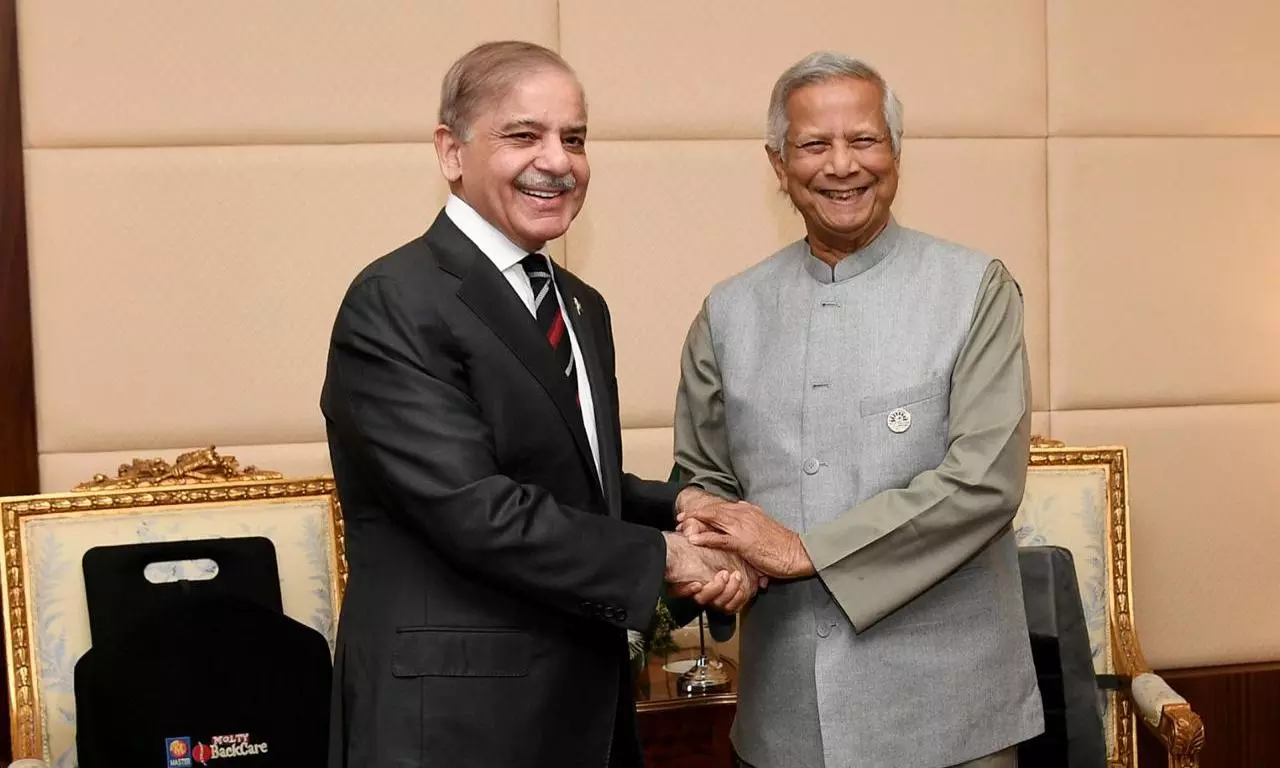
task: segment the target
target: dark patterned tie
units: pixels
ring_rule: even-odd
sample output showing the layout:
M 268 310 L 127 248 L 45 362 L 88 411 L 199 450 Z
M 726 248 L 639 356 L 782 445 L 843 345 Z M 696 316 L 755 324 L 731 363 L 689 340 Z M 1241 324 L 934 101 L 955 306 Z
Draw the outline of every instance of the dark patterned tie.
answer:
M 534 309 L 537 324 L 553 350 L 559 368 L 569 380 L 573 390 L 577 393 L 577 383 L 574 371 L 574 360 L 565 318 L 558 302 L 547 256 L 534 252 L 520 261 L 529 279 L 534 297 Z

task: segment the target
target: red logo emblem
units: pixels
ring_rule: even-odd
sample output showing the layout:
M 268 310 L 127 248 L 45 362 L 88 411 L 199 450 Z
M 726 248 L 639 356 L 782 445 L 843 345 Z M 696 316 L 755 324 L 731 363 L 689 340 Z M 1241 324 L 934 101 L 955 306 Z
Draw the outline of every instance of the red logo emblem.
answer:
M 176 758 L 182 758 L 186 756 L 188 748 L 186 743 L 180 740 L 175 740 L 170 743 L 169 750 L 171 757 Z
M 192 756 L 194 760 L 202 765 L 207 765 L 207 761 L 212 757 L 212 751 L 210 747 L 202 743 L 198 742 L 192 750 Z

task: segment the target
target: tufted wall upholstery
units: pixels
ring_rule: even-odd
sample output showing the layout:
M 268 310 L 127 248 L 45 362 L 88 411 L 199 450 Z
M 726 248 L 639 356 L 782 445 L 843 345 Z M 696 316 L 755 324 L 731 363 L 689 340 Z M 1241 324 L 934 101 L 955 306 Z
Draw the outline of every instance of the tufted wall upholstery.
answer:
M 336 0 L 136 0 L 108 5 L 80 0 L 18 0 L 41 473 L 45 490 L 60 490 L 129 458 L 213 443 L 249 462 L 306 475 L 328 471 L 317 400 L 329 327 L 341 293 L 360 266 L 424 230 L 446 194 L 429 141 L 440 78 L 451 59 L 481 40 L 521 36 L 559 49 L 578 69 L 590 95 L 593 181 L 586 209 L 555 253 L 611 300 L 617 335 L 628 469 L 656 477 L 667 473 L 678 349 L 700 300 L 714 282 L 760 259 L 803 231 L 777 192 L 762 151 L 763 117 L 772 81 L 784 67 L 812 49 L 830 47 L 863 56 L 880 67 L 906 104 L 907 128 L 898 216 L 906 224 L 988 251 L 1006 262 L 1025 290 L 1037 429 L 1074 444 L 1124 444 L 1131 448 L 1136 606 L 1148 654 L 1159 667 L 1280 659 L 1280 532 L 1271 509 L 1280 492 L 1273 436 L 1280 425 L 1280 215 L 1280 47 L 1280 5 L 1272 0 L 911 0 L 875 5 L 816 0 L 775 3 L 669 0 L 397 0 L 360 4 Z

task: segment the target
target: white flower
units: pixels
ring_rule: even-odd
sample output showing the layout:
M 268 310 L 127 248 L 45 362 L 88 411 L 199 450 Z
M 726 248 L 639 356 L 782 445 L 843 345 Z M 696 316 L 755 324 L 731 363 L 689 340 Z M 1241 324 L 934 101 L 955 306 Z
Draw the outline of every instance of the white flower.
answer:
M 645 653 L 645 645 L 643 633 L 633 630 L 627 630 L 627 636 L 629 656 L 632 660 L 639 658 Z

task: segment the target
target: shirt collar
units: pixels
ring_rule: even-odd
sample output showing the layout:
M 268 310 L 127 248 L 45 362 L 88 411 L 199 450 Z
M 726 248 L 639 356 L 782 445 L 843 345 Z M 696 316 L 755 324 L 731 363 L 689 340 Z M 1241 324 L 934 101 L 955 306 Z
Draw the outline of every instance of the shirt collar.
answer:
M 445 205 L 445 213 L 464 235 L 472 241 L 493 263 L 499 271 L 503 272 L 519 263 L 528 253 L 509 239 L 502 232 L 487 221 L 466 202 L 455 195 L 450 194 Z M 545 247 L 535 251 L 545 256 Z
M 872 241 L 862 248 L 847 255 L 833 266 L 828 264 L 812 254 L 812 251 L 806 248 L 805 268 L 814 279 L 822 283 L 838 283 L 857 276 L 877 265 L 893 252 L 897 244 L 901 229 L 892 216 L 885 227 Z

